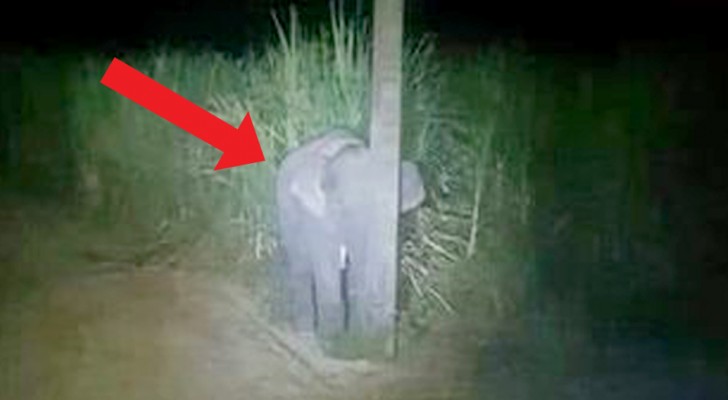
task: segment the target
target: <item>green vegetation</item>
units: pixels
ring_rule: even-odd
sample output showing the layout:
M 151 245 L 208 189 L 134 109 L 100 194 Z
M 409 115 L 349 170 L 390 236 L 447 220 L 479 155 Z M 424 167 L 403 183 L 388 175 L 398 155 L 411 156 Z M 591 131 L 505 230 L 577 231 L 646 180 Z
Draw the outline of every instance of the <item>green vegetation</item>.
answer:
M 438 324 L 456 322 L 459 330 L 474 329 L 480 337 L 502 331 L 534 332 L 532 321 L 551 346 L 571 334 L 572 316 L 596 316 L 606 323 L 622 317 L 623 307 L 648 291 L 659 292 L 673 285 L 669 261 L 643 265 L 635 246 L 652 246 L 660 253 L 659 214 L 653 219 L 647 184 L 647 149 L 659 135 L 648 68 L 628 64 L 600 69 L 532 56 L 515 46 L 489 48 L 473 59 L 438 60 L 432 39 L 407 40 L 405 63 L 403 157 L 417 161 L 423 168 L 428 196 L 425 206 L 403 219 L 401 296 L 403 347 Z M 267 284 L 271 267 L 277 262 L 273 179 L 284 152 L 330 126 L 345 126 L 365 136 L 368 119 L 370 36 L 365 28 L 333 14 L 329 27 L 308 31 L 299 26 L 293 11 L 286 28 L 276 19 L 278 39 L 260 52 L 236 60 L 221 54 L 162 49 L 149 53 L 124 55 L 122 60 L 235 126 L 250 111 L 268 162 L 213 173 L 220 153 L 98 83 L 111 59 L 95 57 L 54 59 L 24 53 L 17 92 L 21 100 L 21 118 L 14 121 L 14 103 L 3 102 L 3 125 L 20 133 L 20 141 L 9 152 L 21 155 L 16 163 L 5 155 L 3 188 L 58 197 L 76 222 L 61 235 L 49 227 L 26 230 L 23 262 L 63 249 L 80 253 L 91 269 L 100 259 L 131 268 L 151 266 L 204 270 L 236 277 L 266 298 L 274 292 Z M 628 308 L 635 317 L 654 310 L 655 303 Z M 560 321 L 569 315 L 568 328 Z

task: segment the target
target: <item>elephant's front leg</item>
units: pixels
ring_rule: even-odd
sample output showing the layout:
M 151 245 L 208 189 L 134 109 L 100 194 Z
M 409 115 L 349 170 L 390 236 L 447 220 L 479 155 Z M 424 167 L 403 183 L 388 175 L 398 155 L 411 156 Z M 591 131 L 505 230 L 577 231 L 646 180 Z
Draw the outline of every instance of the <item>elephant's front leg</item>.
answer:
M 297 333 L 303 337 L 313 338 L 315 335 L 315 314 L 314 275 L 310 265 L 302 258 L 293 263 L 290 273 L 289 280 L 292 310 L 292 316 L 294 327 Z
M 321 338 L 325 340 L 331 339 L 343 332 L 345 328 L 345 303 L 342 297 L 342 265 L 339 259 L 338 248 L 328 252 L 329 256 L 317 266 L 315 274 L 316 301 L 318 333 Z

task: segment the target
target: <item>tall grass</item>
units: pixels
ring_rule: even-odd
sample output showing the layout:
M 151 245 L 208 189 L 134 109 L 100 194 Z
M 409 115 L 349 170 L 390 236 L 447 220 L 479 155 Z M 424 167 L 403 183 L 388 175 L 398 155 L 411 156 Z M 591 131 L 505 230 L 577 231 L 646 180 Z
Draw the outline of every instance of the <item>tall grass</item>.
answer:
M 371 38 L 365 24 L 346 20 L 341 13 L 332 12 L 329 26 L 309 31 L 300 26 L 293 7 L 286 19 L 274 14 L 272 20 L 279 36 L 261 51 L 237 60 L 220 53 L 195 53 L 164 48 L 151 52 L 125 54 L 122 60 L 235 126 L 247 112 L 251 113 L 267 162 L 219 172 L 212 171 L 220 153 L 99 83 L 111 59 L 87 57 L 62 69 L 65 99 L 60 111 L 66 118 L 62 128 L 70 144 L 77 207 L 89 220 L 139 239 L 140 246 L 128 248 L 136 266 L 155 265 L 211 271 L 242 277 L 243 281 L 266 292 L 265 277 L 278 261 L 273 182 L 278 164 L 287 151 L 328 128 L 340 125 L 366 138 L 369 114 Z M 400 303 L 405 334 L 424 332 L 438 318 L 462 314 L 467 306 L 459 294 L 472 289 L 485 294 L 488 308 L 502 314 L 519 304 L 521 271 L 528 254 L 527 227 L 530 203 L 527 169 L 530 156 L 523 115 L 533 108 L 529 74 L 523 68 L 525 57 L 500 48 L 472 63 L 450 64 L 437 60 L 432 37 L 407 38 L 404 54 L 403 121 L 403 157 L 418 162 L 425 177 L 427 196 L 424 206 L 402 219 L 402 265 Z M 459 283 L 470 273 L 483 283 L 481 288 Z
M 418 162 L 425 178 L 427 199 L 422 208 L 403 218 L 400 302 L 403 330 L 408 337 L 427 331 L 437 321 L 458 316 L 478 329 L 518 322 L 532 306 L 548 314 L 549 299 L 561 293 L 560 304 L 579 303 L 593 310 L 600 308 L 595 293 L 608 295 L 620 277 L 636 273 L 629 255 L 631 236 L 652 232 L 648 222 L 638 220 L 647 208 L 643 143 L 654 137 L 634 133 L 651 132 L 651 98 L 646 78 L 627 67 L 599 74 L 531 56 L 515 47 L 495 47 L 473 59 L 439 61 L 432 38 L 407 38 L 404 55 L 403 120 L 403 157 Z M 60 67 L 54 117 L 44 122 L 28 114 L 24 131 L 43 132 L 54 126 L 63 140 L 69 174 L 79 207 L 86 217 L 107 227 L 122 228 L 144 244 L 135 249 L 135 264 L 193 268 L 240 276 L 253 287 L 266 288 L 264 277 L 278 263 L 273 184 L 277 166 L 286 152 L 331 126 L 346 127 L 366 138 L 369 115 L 371 39 L 366 23 L 347 21 L 341 13 L 332 12 L 329 26 L 311 30 L 300 26 L 294 8 L 287 17 L 272 16 L 278 37 L 261 51 L 237 60 L 223 54 L 166 49 L 125 55 L 122 60 L 235 126 L 249 111 L 268 161 L 215 173 L 212 169 L 221 153 L 103 86 L 99 82 L 111 59 L 89 57 Z M 31 87 L 41 72 L 26 68 L 24 85 Z M 25 96 L 36 108 L 43 98 L 29 90 Z M 652 285 L 646 274 L 632 292 Z M 609 282 L 613 286 L 599 287 L 596 282 Z
M 233 125 L 237 125 L 247 111 L 252 115 L 267 162 L 219 172 L 211 170 L 220 153 L 99 84 L 99 80 L 110 61 L 90 58 L 72 75 L 74 96 L 70 104 L 79 175 L 78 192 L 80 203 L 100 222 L 129 226 L 154 238 L 148 252 L 171 247 L 178 250 L 174 257 L 152 260 L 160 264 L 169 261 L 241 275 L 253 283 L 277 262 L 277 242 L 273 185 L 277 166 L 287 151 L 330 127 L 346 127 L 366 139 L 369 114 L 371 40 L 365 24 L 346 20 L 342 14 L 332 11 L 330 26 L 308 31 L 299 25 L 295 9 L 291 8 L 286 25 L 278 14 L 271 17 L 278 34 L 276 41 L 258 52 L 236 60 L 214 52 L 193 54 L 176 50 L 162 49 L 152 53 L 126 55 L 124 61 Z M 438 111 L 442 77 L 434 58 L 434 43 L 427 37 L 408 41 L 404 54 L 405 100 L 403 139 L 404 157 L 420 162 L 426 175 L 439 176 L 438 166 L 430 167 L 428 157 L 447 140 Z M 437 304 L 446 305 L 448 301 L 436 289 L 416 292 L 420 298 L 437 299 Z M 415 237 L 426 238 L 426 230 L 433 226 L 406 230 L 406 243 L 412 243 Z M 420 254 L 421 264 L 427 269 L 451 259 L 425 263 L 426 254 Z M 404 281 L 422 287 L 422 277 Z M 428 243 L 438 243 L 443 238 L 428 238 Z M 431 207 L 429 214 L 437 215 L 443 212 Z M 412 269 L 405 268 L 405 276 L 413 274 Z
M 529 229 L 531 200 L 528 173 L 530 150 L 527 125 L 532 122 L 529 113 L 534 113 L 533 92 L 534 76 L 527 71 L 528 57 L 512 49 L 494 48 L 472 60 L 449 61 L 440 65 L 444 77 L 437 117 L 438 134 L 431 137 L 425 147 L 426 172 L 429 184 L 429 202 L 417 216 L 417 231 L 405 245 L 403 268 L 406 294 L 415 295 L 406 319 L 413 334 L 426 328 L 441 314 L 466 316 L 475 309 L 469 303 L 478 301 L 478 312 L 487 311 L 488 318 L 479 317 L 476 322 L 493 322 L 521 306 L 523 272 L 530 257 Z

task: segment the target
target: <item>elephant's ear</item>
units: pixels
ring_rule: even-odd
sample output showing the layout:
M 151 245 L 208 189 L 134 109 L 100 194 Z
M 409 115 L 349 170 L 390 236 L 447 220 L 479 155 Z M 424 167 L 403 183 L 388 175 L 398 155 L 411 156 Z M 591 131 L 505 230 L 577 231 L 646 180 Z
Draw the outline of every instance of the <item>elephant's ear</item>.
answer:
M 297 177 L 290 186 L 290 191 L 310 213 L 318 217 L 324 217 L 330 204 L 328 197 L 330 194 L 326 179 L 332 162 L 349 149 L 363 146 L 362 141 L 340 129 L 330 132 L 309 143 L 303 154 L 309 157 L 301 160 L 299 168 L 296 172 Z
M 321 186 L 321 171 L 320 169 L 316 171 L 318 176 L 314 176 L 309 179 L 305 180 L 294 181 L 291 185 L 290 190 L 293 196 L 294 196 L 302 203 L 304 207 L 314 215 L 318 217 L 323 217 L 326 211 L 327 204 L 326 197 Z
M 425 193 L 423 181 L 418 168 L 414 163 L 407 161 L 403 161 L 401 167 L 400 191 L 401 196 L 400 203 L 400 212 L 404 213 L 417 207 L 425 200 Z

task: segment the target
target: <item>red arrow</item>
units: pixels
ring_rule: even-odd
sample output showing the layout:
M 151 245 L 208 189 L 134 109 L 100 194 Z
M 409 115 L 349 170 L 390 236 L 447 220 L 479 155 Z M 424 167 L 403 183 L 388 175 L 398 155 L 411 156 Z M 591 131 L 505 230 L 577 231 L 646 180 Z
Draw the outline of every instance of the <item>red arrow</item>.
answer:
M 100 82 L 120 94 L 223 152 L 223 154 L 214 169 L 217 170 L 266 161 L 248 112 L 237 129 L 200 107 L 118 59 L 114 58 Z

